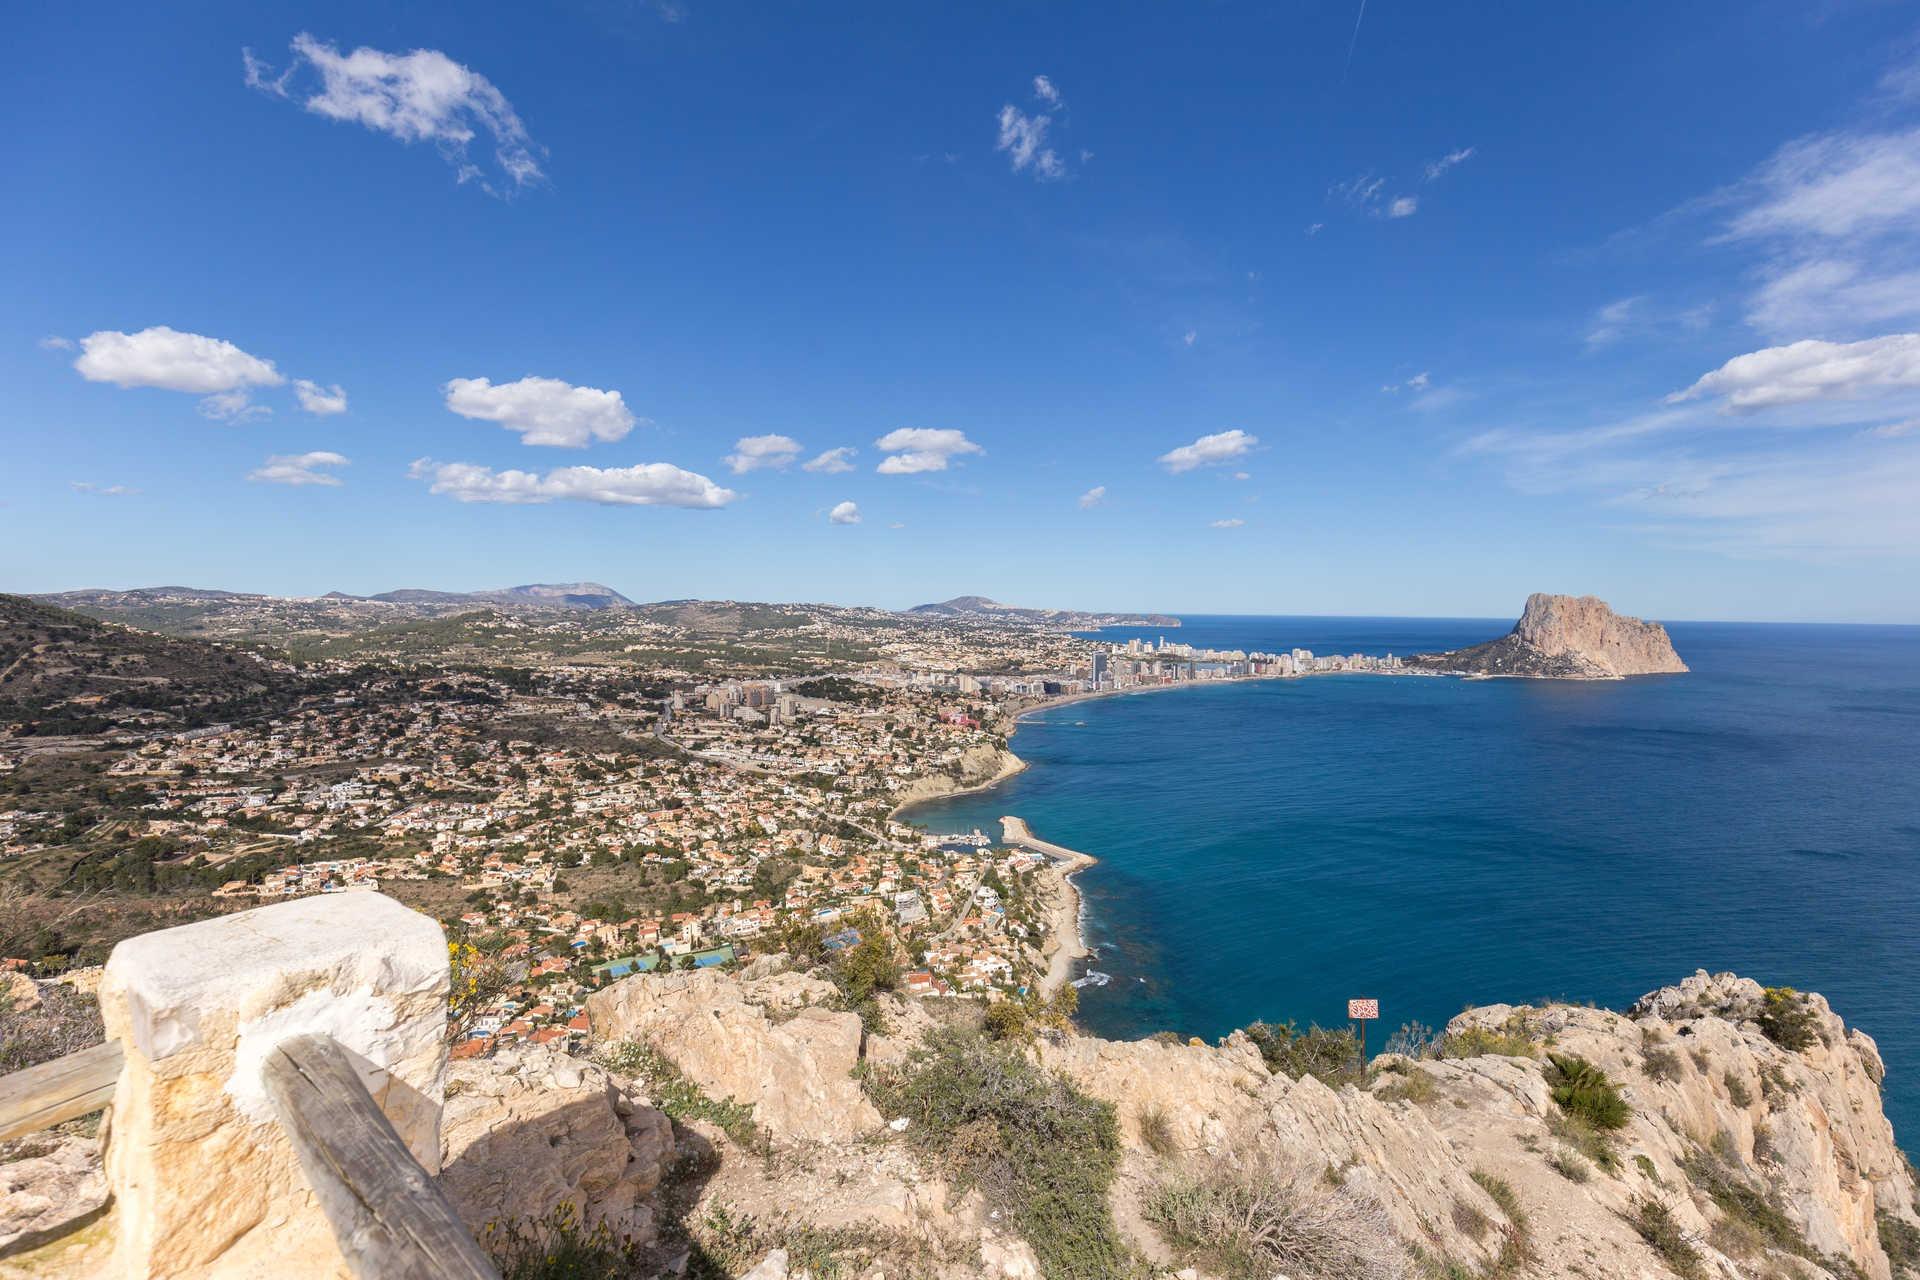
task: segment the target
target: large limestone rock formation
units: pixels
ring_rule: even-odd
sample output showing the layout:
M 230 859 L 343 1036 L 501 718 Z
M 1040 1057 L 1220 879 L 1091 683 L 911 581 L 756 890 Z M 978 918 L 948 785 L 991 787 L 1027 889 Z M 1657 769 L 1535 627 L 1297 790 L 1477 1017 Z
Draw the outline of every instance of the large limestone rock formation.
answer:
M 1535 593 L 1528 598 L 1522 616 L 1508 635 L 1497 640 L 1448 653 L 1415 655 L 1407 664 L 1433 670 L 1476 675 L 1580 679 L 1605 679 L 1648 674 L 1687 672 L 1662 625 L 1616 614 L 1599 598 Z
M 859 1016 L 822 1007 L 838 994 L 829 982 L 793 973 L 742 981 L 709 971 L 664 975 L 635 975 L 591 996 L 587 1008 L 596 1044 L 633 1040 L 650 1045 L 708 1094 L 753 1106 L 755 1122 L 779 1141 L 846 1141 L 879 1126 L 881 1118 L 851 1074 L 860 1059 L 863 1035 Z
M 596 1065 L 546 1047 L 528 1046 L 489 1058 L 450 1064 L 442 1129 L 443 1153 L 440 1186 L 469 1228 L 481 1234 L 489 1224 L 544 1218 L 559 1204 L 572 1204 L 588 1227 L 604 1222 L 615 1235 L 643 1244 L 654 1238 L 654 1212 L 649 1200 L 674 1162 L 675 1142 L 670 1120 Z

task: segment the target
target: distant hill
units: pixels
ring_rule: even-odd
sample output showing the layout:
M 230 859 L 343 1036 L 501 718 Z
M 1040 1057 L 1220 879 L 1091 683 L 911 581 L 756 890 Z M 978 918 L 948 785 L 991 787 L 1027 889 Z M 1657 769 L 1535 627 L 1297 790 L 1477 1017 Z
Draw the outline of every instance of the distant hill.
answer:
M 0 594 L 0 735 L 35 736 L 96 734 L 120 727 L 190 728 L 262 710 L 283 700 L 297 683 L 292 676 L 249 655 L 206 643 L 128 629 L 18 596 Z
M 1089 630 L 1115 626 L 1146 626 L 1176 628 L 1181 625 L 1179 618 L 1161 614 L 1105 613 L 1070 610 L 1029 608 L 1006 605 L 982 596 L 959 596 L 946 601 L 915 606 L 905 612 L 919 616 L 942 616 L 1004 621 L 1055 627 L 1068 630 Z
M 582 582 L 569 584 L 533 584 L 469 592 L 450 592 L 426 589 L 400 589 L 360 598 L 387 603 L 410 604 L 451 604 L 458 605 L 489 604 L 578 609 L 601 609 L 634 605 L 633 601 L 611 588 L 597 583 Z M 330 599 L 354 599 L 341 593 L 330 593 Z

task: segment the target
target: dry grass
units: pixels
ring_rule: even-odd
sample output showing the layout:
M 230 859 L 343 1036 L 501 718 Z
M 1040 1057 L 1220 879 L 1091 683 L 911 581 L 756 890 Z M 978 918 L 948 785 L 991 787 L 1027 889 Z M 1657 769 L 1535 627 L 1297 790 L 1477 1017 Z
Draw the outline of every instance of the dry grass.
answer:
M 1288 1166 L 1267 1155 L 1220 1159 L 1158 1185 L 1147 1197 L 1145 1211 L 1171 1246 L 1190 1255 L 1210 1272 L 1235 1279 L 1267 1280 L 1278 1272 L 1296 1280 L 1408 1280 L 1415 1275 L 1413 1258 L 1394 1233 L 1385 1211 L 1375 1202 L 1327 1178 L 1321 1170 Z

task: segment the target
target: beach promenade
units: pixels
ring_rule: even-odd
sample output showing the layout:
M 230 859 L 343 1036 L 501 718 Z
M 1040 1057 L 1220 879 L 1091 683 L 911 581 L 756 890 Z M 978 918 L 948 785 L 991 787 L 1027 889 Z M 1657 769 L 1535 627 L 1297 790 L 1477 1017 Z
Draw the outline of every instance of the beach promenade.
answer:
M 1041 982 L 1041 994 L 1052 995 L 1071 979 L 1073 963 L 1089 954 L 1080 925 L 1081 896 L 1072 878 L 1075 874 L 1096 862 L 1093 856 L 1036 838 L 1024 820 L 1016 816 L 1005 816 L 1001 818 L 1004 843 L 1040 853 L 1053 860 L 1047 871 L 1050 887 L 1046 945 L 1047 971 Z

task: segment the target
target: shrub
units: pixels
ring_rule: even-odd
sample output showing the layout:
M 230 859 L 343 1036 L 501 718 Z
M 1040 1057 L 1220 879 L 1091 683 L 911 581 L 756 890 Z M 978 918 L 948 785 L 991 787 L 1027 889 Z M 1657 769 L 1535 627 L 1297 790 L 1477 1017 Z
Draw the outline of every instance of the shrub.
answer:
M 581 1221 L 573 1204 L 564 1201 L 545 1218 L 513 1221 L 505 1224 L 488 1223 L 480 1238 L 483 1246 L 490 1254 L 502 1280 L 618 1280 L 638 1273 L 639 1251 L 631 1240 L 615 1237 L 604 1221 L 588 1230 Z
M 1705 1274 L 1702 1257 L 1674 1216 L 1670 1205 L 1650 1197 L 1640 1197 L 1634 1203 L 1628 1220 L 1642 1238 L 1681 1280 L 1695 1280 Z
M 1435 1095 L 1436 1087 L 1433 1076 L 1428 1072 L 1398 1060 L 1385 1069 L 1397 1078 L 1375 1090 L 1373 1095 L 1383 1100 L 1405 1100 L 1420 1104 L 1430 1101 Z
M 1540 1051 L 1525 1021 L 1519 1015 L 1514 1015 L 1498 1030 L 1473 1025 L 1440 1040 L 1437 1052 L 1441 1058 L 1467 1058 L 1490 1055 L 1536 1058 Z
M 0 990 L 0 1074 L 9 1074 L 102 1043 L 104 1033 L 96 1001 L 61 983 L 39 984 L 37 1003 L 25 1008 L 17 1007 L 11 994 Z
M 1790 1051 L 1799 1052 L 1812 1046 L 1819 1039 L 1817 1014 L 1801 995 L 1791 987 L 1771 987 L 1765 989 L 1760 1010 L 1756 1019 L 1763 1033 L 1773 1042 Z
M 1752 1094 L 1742 1079 L 1729 1070 L 1723 1077 L 1724 1086 L 1730 1099 L 1736 1106 L 1744 1108 L 1752 1104 L 1753 1098 Z
M 1149 1105 L 1141 1109 L 1136 1118 L 1143 1142 L 1154 1154 L 1165 1157 L 1175 1154 L 1179 1148 L 1172 1130 L 1171 1122 L 1164 1109 L 1156 1105 Z
M 1817 1263 L 1823 1261 L 1788 1216 L 1777 1198 L 1741 1178 L 1725 1159 L 1698 1150 L 1682 1166 L 1694 1186 L 1708 1195 L 1716 1205 L 1738 1228 L 1762 1238 L 1773 1247 Z
M 1440 1033 L 1417 1021 L 1408 1021 L 1388 1036 L 1383 1047 L 1383 1054 L 1395 1054 L 1414 1059 L 1436 1056 L 1441 1039 Z
M 1642 1059 L 1642 1070 L 1649 1078 L 1657 1081 L 1670 1082 L 1679 1079 L 1682 1074 L 1681 1058 L 1674 1050 L 1657 1048 L 1644 1051 Z
M 1324 1172 L 1281 1165 L 1268 1155 L 1235 1161 L 1217 1160 L 1149 1190 L 1142 1209 L 1171 1246 L 1204 1260 L 1208 1271 L 1261 1280 L 1281 1272 L 1295 1280 L 1403 1280 L 1412 1263 L 1380 1205 L 1324 1177 Z
M 1583 1184 L 1589 1181 L 1592 1172 L 1587 1161 L 1578 1151 L 1563 1147 L 1555 1150 L 1548 1160 L 1549 1165 L 1572 1182 Z
M 1574 1055 L 1549 1053 L 1547 1075 L 1551 1098 L 1569 1115 L 1602 1132 L 1624 1128 L 1632 1116 L 1632 1108 L 1620 1094 L 1617 1087 L 1601 1068 Z
M 1005 1214 L 1033 1249 L 1048 1280 L 1098 1280 L 1121 1272 L 1128 1257 L 1109 1212 L 1107 1192 L 1117 1170 L 1120 1150 L 1117 1123 L 1111 1105 L 1087 1096 L 1063 1078 L 1045 1073 L 1016 1048 L 950 1027 L 936 1030 L 905 1064 L 869 1076 L 868 1086 L 884 1113 L 909 1118 L 908 1138 L 941 1167 L 960 1193 L 977 1186 L 991 1207 Z
M 1899 1276 L 1920 1274 L 1920 1230 L 1911 1223 L 1880 1210 L 1875 1217 L 1880 1245 L 1892 1264 L 1893 1274 Z
M 638 1041 L 621 1041 L 603 1049 L 594 1059 L 609 1071 L 640 1081 L 653 1101 L 653 1105 L 676 1121 L 704 1121 L 715 1125 L 742 1147 L 751 1150 L 764 1150 L 767 1138 L 754 1123 L 754 1107 L 729 1099 L 714 1099 L 656 1050 Z
M 1576 1116 L 1563 1113 L 1550 1118 L 1548 1122 L 1549 1132 L 1588 1159 L 1610 1173 L 1619 1169 L 1619 1158 L 1610 1135 L 1593 1127 L 1590 1123 Z
M 1310 1075 L 1332 1086 L 1363 1082 L 1365 1074 L 1358 1038 L 1348 1029 L 1322 1029 L 1316 1025 L 1303 1032 L 1291 1021 L 1284 1024 L 1255 1023 L 1246 1028 L 1246 1034 L 1257 1045 L 1269 1069 L 1297 1079 Z

